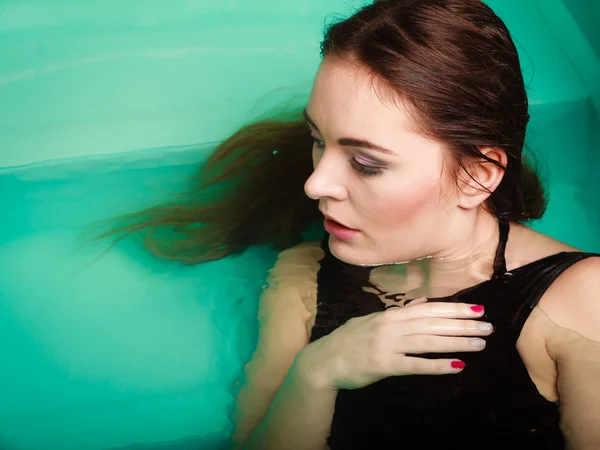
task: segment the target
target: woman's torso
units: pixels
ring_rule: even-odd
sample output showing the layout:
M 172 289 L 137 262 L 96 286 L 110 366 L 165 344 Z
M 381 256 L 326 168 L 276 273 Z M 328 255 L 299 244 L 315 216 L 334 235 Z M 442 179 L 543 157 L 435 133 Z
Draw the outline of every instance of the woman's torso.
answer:
M 495 277 L 451 296 L 431 300 L 485 304 L 487 318 L 497 329 L 487 340 L 487 347 L 482 353 L 455 354 L 468 365 L 459 375 L 392 377 L 361 389 L 339 392 L 329 441 L 330 449 L 386 448 L 425 449 L 440 445 L 468 449 L 563 449 L 564 441 L 558 425 L 559 415 L 555 385 L 555 366 L 544 350 L 543 332 L 544 321 L 536 306 L 550 284 L 569 267 L 590 255 L 573 251 L 560 251 L 530 262 L 510 271 L 506 269 L 504 245 L 508 236 L 507 228 L 495 262 Z M 351 266 L 336 259 L 329 251 L 326 237 L 320 245 L 324 254 L 317 273 L 317 294 L 307 296 L 317 304 L 307 306 L 314 316 L 309 322 L 310 340 L 314 341 L 330 333 L 351 318 L 385 310 L 386 306 L 382 295 L 366 292 L 364 287 L 369 285 L 369 268 Z M 450 355 L 427 355 L 427 357 L 446 357 Z

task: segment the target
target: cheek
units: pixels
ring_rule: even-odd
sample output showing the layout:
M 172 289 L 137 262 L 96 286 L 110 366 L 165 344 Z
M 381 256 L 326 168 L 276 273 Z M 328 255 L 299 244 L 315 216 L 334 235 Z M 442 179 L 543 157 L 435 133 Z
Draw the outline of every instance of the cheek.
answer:
M 430 180 L 420 180 L 418 184 L 414 183 L 385 191 L 380 191 L 380 195 L 371 197 L 371 210 L 374 219 L 379 223 L 387 227 L 392 224 L 398 225 L 403 223 L 407 225 L 436 218 L 437 212 L 439 212 L 443 202 L 442 191 L 439 178 L 435 178 Z

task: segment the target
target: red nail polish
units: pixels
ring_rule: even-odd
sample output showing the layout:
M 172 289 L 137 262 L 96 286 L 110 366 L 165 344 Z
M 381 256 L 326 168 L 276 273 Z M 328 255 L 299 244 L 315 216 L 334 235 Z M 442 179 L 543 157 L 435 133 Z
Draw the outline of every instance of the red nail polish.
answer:
M 455 369 L 463 369 L 466 365 L 464 362 L 460 361 L 456 360 L 458 361 L 452 361 L 451 363 L 451 367 Z
M 471 306 L 472 311 L 473 311 L 477 313 L 483 312 L 485 308 L 483 305 L 478 305 L 474 306 Z

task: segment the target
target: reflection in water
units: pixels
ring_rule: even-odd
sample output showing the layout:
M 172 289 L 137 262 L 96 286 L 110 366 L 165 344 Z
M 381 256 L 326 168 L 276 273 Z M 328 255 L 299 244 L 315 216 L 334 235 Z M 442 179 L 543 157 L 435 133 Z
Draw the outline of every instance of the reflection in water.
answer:
M 493 274 L 493 260 L 489 255 L 479 254 L 464 259 L 453 260 L 434 258 L 428 258 L 402 263 L 378 266 L 371 269 L 369 275 L 370 286 L 363 287 L 364 291 L 377 295 L 386 306 L 403 306 L 412 300 L 421 297 L 425 297 L 430 299 L 451 296 L 460 291 L 474 286 L 490 279 Z

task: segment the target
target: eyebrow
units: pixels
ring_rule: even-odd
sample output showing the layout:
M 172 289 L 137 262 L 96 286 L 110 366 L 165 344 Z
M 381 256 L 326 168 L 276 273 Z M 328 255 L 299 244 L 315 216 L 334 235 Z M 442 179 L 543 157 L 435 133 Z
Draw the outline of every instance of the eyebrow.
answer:
M 338 141 L 339 145 L 355 147 L 368 149 L 378 151 L 385 154 L 392 155 L 396 155 L 396 153 L 392 151 L 367 140 L 352 138 L 340 138 Z M 311 118 L 309 117 L 306 108 L 303 111 L 303 116 L 306 122 L 313 128 L 320 133 L 319 129 Z

